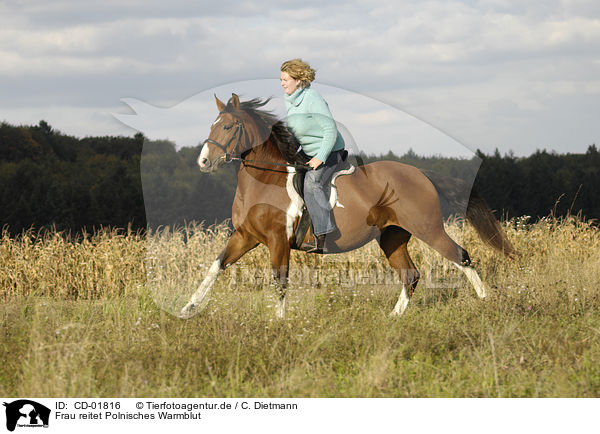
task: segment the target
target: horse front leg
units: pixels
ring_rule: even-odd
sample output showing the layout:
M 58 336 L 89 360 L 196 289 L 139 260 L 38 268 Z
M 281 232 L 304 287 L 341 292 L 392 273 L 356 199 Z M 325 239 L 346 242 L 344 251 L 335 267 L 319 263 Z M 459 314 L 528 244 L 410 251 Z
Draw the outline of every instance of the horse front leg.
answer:
M 242 230 L 236 230 L 228 240 L 225 248 L 218 256 L 213 263 L 204 279 L 189 301 L 181 311 L 179 317 L 186 319 L 191 317 L 205 305 L 205 300 L 220 272 L 234 263 L 242 256 L 250 250 L 257 246 L 258 242 L 246 232 Z
M 273 277 L 275 281 L 277 298 L 276 316 L 281 319 L 285 317 L 286 305 L 286 298 L 288 279 L 290 255 L 291 250 L 288 241 L 284 238 L 278 238 L 269 241 L 268 245 L 270 256 Z

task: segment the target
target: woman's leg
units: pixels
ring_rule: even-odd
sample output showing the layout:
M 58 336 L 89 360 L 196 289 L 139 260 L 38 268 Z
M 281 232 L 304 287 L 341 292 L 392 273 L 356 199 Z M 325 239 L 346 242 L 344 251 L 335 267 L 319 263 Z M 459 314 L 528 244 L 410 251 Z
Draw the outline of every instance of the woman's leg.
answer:
M 341 156 L 339 150 L 331 154 L 325 163 L 315 170 L 309 170 L 306 174 L 304 184 L 304 198 L 307 208 L 312 220 L 315 235 L 321 235 L 329 233 L 336 229 L 332 216 L 328 198 L 325 192 L 330 190 L 325 188 L 330 181 Z

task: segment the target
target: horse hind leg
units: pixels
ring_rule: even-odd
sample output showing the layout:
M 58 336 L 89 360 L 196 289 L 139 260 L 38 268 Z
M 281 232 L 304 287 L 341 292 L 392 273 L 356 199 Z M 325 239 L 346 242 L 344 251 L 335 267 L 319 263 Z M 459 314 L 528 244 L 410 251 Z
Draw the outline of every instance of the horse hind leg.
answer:
M 401 277 L 402 287 L 400 295 L 396 304 L 390 315 L 395 316 L 401 316 L 407 308 L 409 300 L 415 290 L 419 280 L 420 274 L 409 256 L 407 248 L 407 244 L 412 234 L 399 227 L 395 226 L 391 226 L 384 229 L 379 239 L 379 243 L 391 266 L 399 272 Z
M 212 264 L 207 274 L 202 282 L 187 304 L 182 309 L 179 315 L 180 318 L 186 319 L 191 317 L 201 308 L 205 305 L 206 298 L 218 276 L 220 272 L 237 261 L 243 255 L 258 245 L 257 241 L 243 231 L 236 231 L 228 240 L 225 248 Z
M 486 287 L 480 278 L 476 270 L 473 267 L 468 252 L 463 248 L 452 240 L 442 228 L 433 235 L 421 239 L 447 259 L 454 263 L 457 268 L 464 273 L 467 278 L 476 290 L 478 297 L 482 299 L 486 297 L 487 293 Z
M 472 266 L 471 261 L 468 254 L 466 250 L 461 247 L 463 259 L 460 264 L 455 262 L 455 266 L 461 271 L 463 272 L 469 281 L 474 287 L 479 298 L 483 299 L 487 297 L 487 292 L 485 284 L 483 283 L 476 270 Z

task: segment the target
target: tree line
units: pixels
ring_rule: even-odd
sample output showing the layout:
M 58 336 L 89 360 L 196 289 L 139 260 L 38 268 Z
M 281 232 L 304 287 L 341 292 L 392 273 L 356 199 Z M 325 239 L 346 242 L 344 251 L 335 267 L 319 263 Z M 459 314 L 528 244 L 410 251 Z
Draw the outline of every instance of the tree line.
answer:
M 31 228 L 35 230 L 53 227 L 60 231 L 91 233 L 101 227 L 144 229 L 148 227 L 183 225 L 187 222 L 202 221 L 209 225 L 229 218 L 236 185 L 236 164 L 231 164 L 214 174 L 199 173 L 196 161 L 201 146 L 178 149 L 169 141 L 149 141 L 140 132 L 132 137 L 93 137 L 77 138 L 55 131 L 45 120 L 34 126 L 14 126 L 4 122 L 0 124 L 0 225 L 13 236 Z M 501 156 L 498 151 L 489 156 L 479 151 L 470 159 L 419 156 L 412 151 L 400 156 L 390 153 L 379 156 L 360 154 L 359 158 L 366 163 L 380 159 L 393 160 L 473 181 L 475 187 L 500 217 L 531 216 L 533 220 L 550 214 L 581 213 L 586 219 L 600 218 L 600 203 L 597 199 L 600 188 L 600 154 L 595 145 L 591 145 L 585 154 L 559 154 L 539 151 L 527 157 Z

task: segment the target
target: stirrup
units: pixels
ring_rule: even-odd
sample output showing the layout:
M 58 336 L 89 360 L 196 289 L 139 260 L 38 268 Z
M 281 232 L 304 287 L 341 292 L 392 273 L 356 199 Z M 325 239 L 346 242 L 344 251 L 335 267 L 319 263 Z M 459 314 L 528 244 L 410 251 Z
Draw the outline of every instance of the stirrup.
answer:
M 314 244 L 310 249 L 305 252 L 307 253 L 317 253 L 322 254 L 324 249 L 325 238 L 325 234 L 321 234 L 323 235 L 314 236 L 314 240 L 315 240 Z

